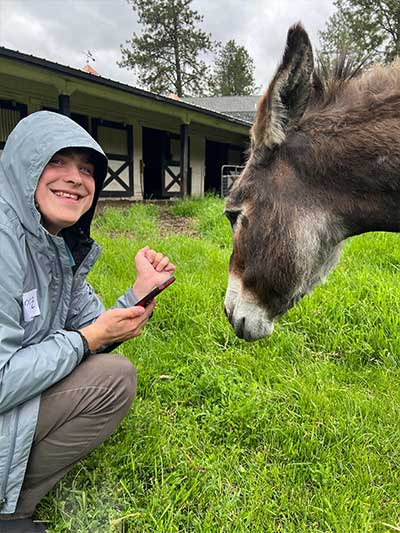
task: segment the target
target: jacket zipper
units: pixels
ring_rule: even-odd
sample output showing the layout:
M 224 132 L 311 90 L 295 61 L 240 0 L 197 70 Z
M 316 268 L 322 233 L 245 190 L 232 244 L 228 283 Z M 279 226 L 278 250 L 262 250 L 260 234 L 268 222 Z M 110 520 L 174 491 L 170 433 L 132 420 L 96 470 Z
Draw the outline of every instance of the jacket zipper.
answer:
M 12 428 L 12 433 L 10 445 L 10 451 L 9 453 L 5 471 L 5 475 L 0 487 L 0 508 L 4 506 L 7 502 L 6 493 L 5 495 L 6 490 L 7 482 L 11 467 L 12 460 L 15 447 L 17 428 L 18 412 L 14 411 L 11 416 L 10 424 Z

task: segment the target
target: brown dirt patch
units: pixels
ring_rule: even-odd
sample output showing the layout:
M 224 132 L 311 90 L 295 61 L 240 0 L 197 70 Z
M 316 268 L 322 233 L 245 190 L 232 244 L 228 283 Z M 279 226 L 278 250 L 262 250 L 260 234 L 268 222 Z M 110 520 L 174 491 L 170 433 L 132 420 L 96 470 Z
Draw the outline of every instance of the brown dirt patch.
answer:
M 184 217 L 174 216 L 168 213 L 168 208 L 175 203 L 169 200 L 165 201 L 143 202 L 144 203 L 153 203 L 159 207 L 158 226 L 161 238 L 176 234 L 181 235 L 186 235 L 192 237 L 199 237 L 199 233 L 194 228 L 194 220 L 189 217 Z M 123 200 L 107 200 L 109 199 L 98 202 L 96 209 L 96 215 L 102 214 L 105 208 L 111 207 L 123 209 L 126 209 L 139 202 L 135 202 Z M 121 234 L 121 232 L 115 232 L 115 234 Z
M 192 218 L 186 217 L 173 216 L 168 213 L 164 208 L 160 212 L 158 219 L 159 223 L 159 230 L 161 237 L 166 237 L 173 234 L 186 235 L 192 237 L 198 237 L 199 235 L 197 231 L 193 228 L 194 222 Z

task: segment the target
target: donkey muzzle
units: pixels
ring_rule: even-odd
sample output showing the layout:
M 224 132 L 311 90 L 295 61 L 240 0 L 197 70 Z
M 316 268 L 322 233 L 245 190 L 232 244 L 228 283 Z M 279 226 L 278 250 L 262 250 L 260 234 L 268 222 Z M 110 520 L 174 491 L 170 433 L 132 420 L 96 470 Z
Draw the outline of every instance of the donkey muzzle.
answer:
M 237 337 L 250 341 L 261 339 L 272 334 L 274 327 L 273 321 L 269 317 L 268 312 L 257 303 L 252 300 L 244 298 L 240 291 L 232 290 L 228 284 L 225 300 L 225 313 L 234 330 Z

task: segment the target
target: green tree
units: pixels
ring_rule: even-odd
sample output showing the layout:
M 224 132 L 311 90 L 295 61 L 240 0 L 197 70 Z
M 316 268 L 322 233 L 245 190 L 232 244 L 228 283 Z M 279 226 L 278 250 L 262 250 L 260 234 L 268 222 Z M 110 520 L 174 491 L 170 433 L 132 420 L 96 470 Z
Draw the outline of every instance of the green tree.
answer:
M 244 95 L 251 95 L 255 93 L 257 89 L 255 85 L 254 70 L 254 64 L 253 60 L 244 46 L 240 46 L 233 40 L 229 40 L 224 46 L 220 48 L 215 64 L 212 85 L 212 91 L 214 95 L 219 96 Z
M 325 30 L 320 32 L 321 46 L 320 54 L 331 57 L 339 51 L 345 51 L 351 54 L 354 58 L 359 60 L 369 55 L 370 61 L 378 61 L 388 62 L 400 54 L 400 0 L 335 0 L 334 4 L 337 10 L 328 20 Z
M 188 94 L 201 95 L 208 89 L 210 78 L 209 66 L 199 56 L 212 50 L 211 36 L 197 27 L 198 23 L 202 23 L 203 17 L 190 7 L 192 0 L 127 0 L 132 6 L 133 10 L 137 12 L 139 23 L 143 25 L 143 30 L 141 36 L 134 33 L 131 39 L 126 41 L 127 47 L 121 46 L 122 60 L 118 62 L 119 66 L 135 70 L 138 75 L 140 83 L 146 88 L 154 92 L 164 94 L 172 92 L 181 97 Z

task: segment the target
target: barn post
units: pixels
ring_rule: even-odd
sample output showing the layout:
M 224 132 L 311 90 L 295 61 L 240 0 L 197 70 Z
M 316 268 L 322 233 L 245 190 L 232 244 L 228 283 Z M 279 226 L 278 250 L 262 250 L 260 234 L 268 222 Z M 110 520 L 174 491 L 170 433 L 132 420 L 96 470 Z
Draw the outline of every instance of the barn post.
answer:
M 60 114 L 62 114 L 68 117 L 72 116 L 71 115 L 70 100 L 70 96 L 67 94 L 59 94 L 58 100 L 59 106 L 59 110 Z
M 181 150 L 180 165 L 180 175 L 181 179 L 180 188 L 180 192 L 182 197 L 186 197 L 188 193 L 188 184 L 189 162 L 189 124 L 183 123 L 180 127 L 180 146 Z

